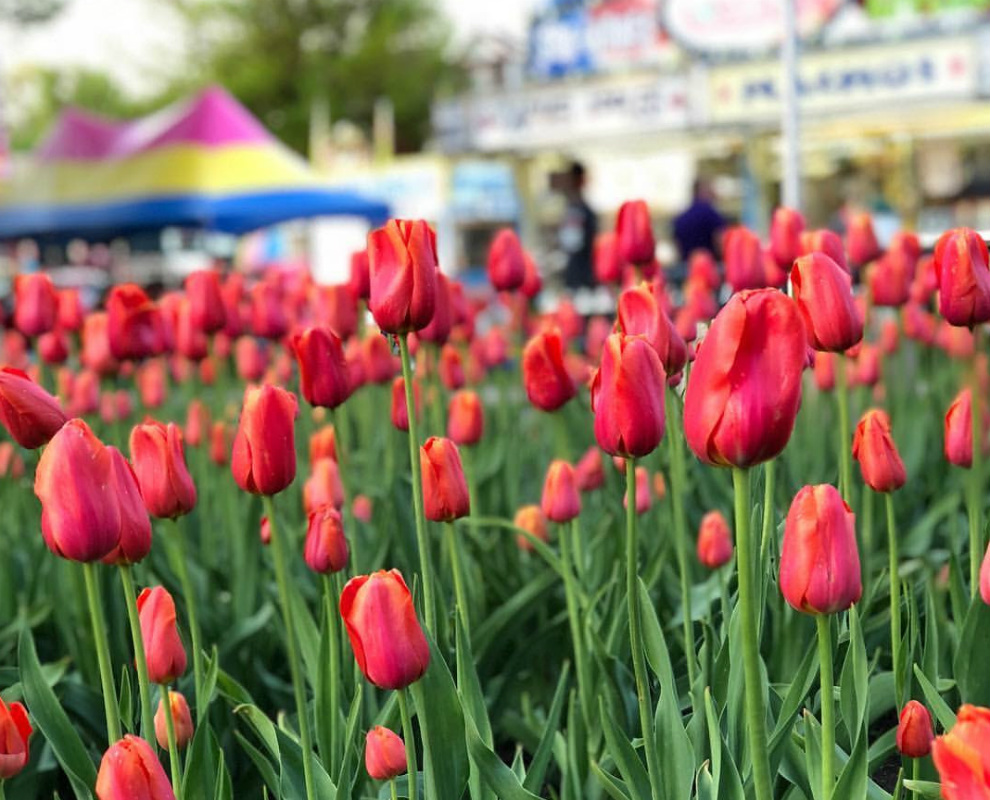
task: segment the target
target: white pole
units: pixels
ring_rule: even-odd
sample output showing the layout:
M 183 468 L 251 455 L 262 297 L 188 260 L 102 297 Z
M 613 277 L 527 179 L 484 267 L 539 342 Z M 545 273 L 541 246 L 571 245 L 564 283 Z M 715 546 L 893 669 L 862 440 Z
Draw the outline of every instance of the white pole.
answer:
M 781 51 L 781 77 L 782 95 L 781 118 L 782 158 L 782 205 L 799 210 L 801 209 L 800 109 L 797 93 L 798 63 L 798 36 L 795 4 L 796 0 L 781 0 L 784 11 L 783 19 L 784 23 Z

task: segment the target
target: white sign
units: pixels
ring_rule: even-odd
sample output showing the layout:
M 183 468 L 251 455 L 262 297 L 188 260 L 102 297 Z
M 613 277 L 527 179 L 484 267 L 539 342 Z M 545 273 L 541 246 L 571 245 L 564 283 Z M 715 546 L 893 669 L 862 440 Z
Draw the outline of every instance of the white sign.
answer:
M 925 39 L 917 42 L 843 49 L 838 51 L 802 55 L 796 82 L 802 113 L 827 113 L 919 101 L 971 96 L 977 92 L 979 62 L 974 39 L 968 37 Z M 764 61 L 713 68 L 709 74 L 708 119 L 712 124 L 763 121 L 779 118 L 782 93 L 782 76 L 779 61 Z

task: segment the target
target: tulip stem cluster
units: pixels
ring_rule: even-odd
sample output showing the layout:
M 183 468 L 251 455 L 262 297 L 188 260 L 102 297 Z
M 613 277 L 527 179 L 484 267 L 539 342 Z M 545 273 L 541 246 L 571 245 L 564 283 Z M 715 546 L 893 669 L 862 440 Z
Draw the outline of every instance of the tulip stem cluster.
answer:
M 830 800 L 835 783 L 834 756 L 835 752 L 835 736 L 832 649 L 830 615 L 817 613 L 816 618 L 820 664 L 820 684 L 822 739 L 821 744 L 822 766 L 822 800 Z
M 417 541 L 423 589 L 424 615 L 427 629 L 433 637 L 436 633 L 436 611 L 434 602 L 432 569 L 424 513 L 417 427 L 412 372 L 407 338 L 405 334 L 397 336 L 399 343 L 408 421 L 408 437 L 412 477 L 412 489 L 414 504 Z
M 160 688 L 162 708 L 165 718 L 171 772 L 173 788 L 177 798 L 182 798 L 182 767 L 175 729 L 175 725 L 169 689 L 167 685 L 161 685 Z
M 773 800 L 767 747 L 766 716 L 761 686 L 758 628 L 758 609 L 754 583 L 753 544 L 750 533 L 750 491 L 751 477 L 748 468 L 733 468 L 734 504 L 737 546 L 738 592 L 741 616 L 746 719 L 750 748 L 755 800 Z
M 140 620 L 136 603 L 136 593 L 131 566 L 123 563 L 119 568 L 135 656 L 135 662 L 138 679 L 142 721 L 141 729 L 142 737 L 149 742 L 153 742 L 153 714 L 150 683 L 144 643 L 140 625 Z
M 122 736 L 114 677 L 109 649 L 109 641 L 100 596 L 96 563 L 84 562 L 83 567 L 88 602 L 101 681 L 109 744 L 112 744 L 120 740 Z
M 895 700 L 899 708 L 905 700 L 900 652 L 901 648 L 901 614 L 898 547 L 895 515 L 894 511 L 893 494 L 888 492 L 885 496 L 888 536 L 889 570 L 890 618 L 892 666 L 895 688 Z
M 313 756 L 311 735 L 305 695 L 305 689 L 291 600 L 287 558 L 282 534 L 277 525 L 273 499 L 270 495 L 263 495 L 264 509 L 269 521 L 273 557 L 277 583 L 281 601 L 291 677 L 294 693 L 297 712 L 307 800 L 315 800 L 316 796 L 312 760 Z
M 171 540 L 174 550 L 174 561 L 185 602 L 193 654 L 194 689 L 197 723 L 201 723 L 205 715 L 207 702 L 207 698 L 202 696 L 203 674 L 200 629 L 198 621 L 196 598 L 193 585 L 188 570 L 188 564 L 184 533 L 177 519 L 173 519 Z
M 396 691 L 401 718 L 406 754 L 407 764 L 408 800 L 417 800 L 418 790 L 417 778 L 418 770 L 415 741 L 411 717 L 408 704 L 407 690 L 403 688 Z

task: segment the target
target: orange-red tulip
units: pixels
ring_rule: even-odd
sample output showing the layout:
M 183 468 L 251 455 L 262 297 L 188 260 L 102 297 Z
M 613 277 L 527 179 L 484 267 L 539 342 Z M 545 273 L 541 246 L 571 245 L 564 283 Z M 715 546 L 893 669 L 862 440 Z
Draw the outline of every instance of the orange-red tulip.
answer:
M 400 376 L 395 378 L 392 384 L 391 420 L 394 427 L 400 431 L 409 431 L 409 420 L 406 402 L 404 379 Z M 421 403 L 422 395 L 420 381 L 414 377 L 413 382 L 414 413 L 417 420 L 421 417 Z
M 592 491 L 601 487 L 605 481 L 605 475 L 603 466 L 602 451 L 592 444 L 575 465 L 575 475 L 578 489 L 583 492 Z
M 216 466 L 225 466 L 228 464 L 230 455 L 230 432 L 227 423 L 221 420 L 213 422 L 210 431 L 210 459 Z
M 293 482 L 296 471 L 296 457 L 294 439 L 294 420 L 299 408 L 295 395 L 279 387 L 265 385 L 260 387 L 250 387 L 246 390 L 239 424 L 233 446 L 231 466 L 235 480 L 242 489 L 254 494 L 275 495 Z
M 733 553 L 733 545 L 731 531 L 727 521 L 720 511 L 714 510 L 705 514 L 700 525 L 697 544 L 697 557 L 704 566 L 710 569 L 717 569 L 731 561 Z
M 559 329 L 554 327 L 537 334 L 528 341 L 523 350 L 522 361 L 523 382 L 530 402 L 539 409 L 550 412 L 558 409 L 576 395 L 577 389 L 565 366 L 564 355 L 564 343 Z
M 175 795 L 163 768 L 151 746 L 141 738 L 128 734 L 121 740 L 111 745 L 102 758 L 95 787 L 98 800 L 175 800 Z
M 435 521 L 450 521 L 470 514 L 470 502 L 463 468 L 457 445 L 449 439 L 435 436 L 429 438 L 420 449 L 420 460 L 424 501 L 424 511 L 426 518 Z
M 25 707 L 19 702 L 6 703 L 0 698 L 0 780 L 12 778 L 22 771 L 29 759 L 29 739 L 33 731 Z
M 943 233 L 936 243 L 934 254 L 934 264 L 938 283 L 939 297 L 939 311 L 950 324 L 963 327 L 970 327 L 990 320 L 990 257 L 986 243 L 976 231 L 966 228 L 958 228 Z
M 460 446 L 477 444 L 481 439 L 484 431 L 484 411 L 480 398 L 476 392 L 469 390 L 461 390 L 452 395 L 449 403 L 447 429 L 447 434 L 450 439 Z
M 636 514 L 640 515 L 646 513 L 652 506 L 652 494 L 648 470 L 644 467 L 637 465 L 634 476 L 636 485 Z M 628 509 L 628 494 L 624 494 L 623 499 L 623 507 Z
M 178 632 L 176 611 L 173 598 L 164 587 L 144 588 L 136 599 L 150 682 L 164 685 L 172 683 L 186 671 L 187 656 Z
M 466 381 L 460 353 L 456 347 L 450 344 L 446 344 L 441 348 L 438 369 L 438 373 L 442 384 L 449 391 L 455 391 L 462 388 Z
M 972 466 L 973 453 L 972 428 L 972 393 L 969 388 L 965 388 L 956 396 L 945 415 L 944 422 L 944 454 L 947 461 L 959 467 L 968 468 Z M 984 444 L 983 448 L 985 451 L 986 424 L 984 408 L 983 432 Z
M 343 487 L 339 471 L 338 463 L 333 458 L 321 458 L 313 463 L 311 473 L 305 482 L 303 492 L 304 510 L 308 514 L 322 506 L 329 504 L 338 509 L 342 507 L 345 499 Z
M 931 716 L 927 708 L 916 700 L 910 700 L 901 711 L 896 732 L 896 747 L 901 754 L 910 758 L 922 758 L 931 752 L 934 734 Z
M 150 514 L 161 519 L 173 519 L 188 513 L 195 507 L 197 499 L 196 489 L 186 464 L 181 429 L 174 423 L 162 424 L 152 419 L 133 427 L 130 437 L 131 458 L 145 504 Z
M 209 407 L 198 398 L 194 398 L 190 402 L 187 409 L 186 424 L 183 432 L 185 441 L 192 447 L 198 447 L 205 441 L 208 435 L 211 423 Z
M 425 220 L 400 220 L 392 219 L 382 228 L 372 231 L 368 238 L 368 251 L 370 274 L 370 309 L 376 322 L 383 331 L 397 334 L 421 329 L 428 325 L 435 312 L 437 278 L 438 270 L 435 233 Z
M 79 290 L 74 288 L 58 290 L 58 302 L 57 327 L 65 331 L 77 332 L 83 328 L 85 314 L 82 303 Z
M 795 262 L 790 274 L 793 290 L 793 295 L 805 326 L 809 345 L 816 350 L 843 352 L 863 339 L 863 323 L 853 301 L 850 275 L 826 254 L 817 252 L 799 257 Z
M 57 399 L 19 370 L 4 366 L 0 371 L 0 421 L 14 440 L 27 449 L 34 449 L 48 442 L 67 421 Z
M 964 704 L 958 711 L 956 723 L 949 732 L 936 738 L 932 746 L 932 757 L 941 781 L 941 789 L 944 800 L 990 800 L 990 718 L 990 709 Z
M 348 546 L 344 532 L 341 514 L 333 505 L 326 504 L 309 512 L 304 547 L 304 560 L 311 570 L 323 574 L 340 571 L 346 567 L 349 555 Z
M 399 775 L 404 774 L 407 770 L 406 752 L 403 740 L 396 734 L 388 729 L 377 725 L 367 732 L 365 751 L 365 764 L 367 772 L 373 780 L 382 781 L 390 780 Z
M 853 457 L 859 462 L 864 482 L 873 490 L 879 492 L 891 492 L 903 486 L 906 481 L 906 473 L 904 465 L 892 437 L 889 415 L 884 411 L 877 408 L 866 411 L 858 424 L 854 436 L 852 448 Z
M 189 707 L 184 695 L 178 692 L 169 690 L 168 694 L 169 708 L 173 722 L 177 748 L 184 749 L 192 738 L 194 731 L 194 727 Z M 169 746 L 168 737 L 166 712 L 164 700 L 160 699 L 154 718 L 154 728 L 157 741 L 161 748 L 167 750 Z
M 515 514 L 513 522 L 514 526 L 527 532 L 541 541 L 547 542 L 549 538 L 547 519 L 540 506 L 533 504 L 520 507 Z M 533 546 L 530 540 L 522 534 L 517 534 L 517 544 L 522 550 L 531 551 Z
M 351 510 L 354 518 L 363 523 L 368 523 L 372 520 L 373 506 L 371 499 L 367 496 L 363 494 L 357 494 L 351 504 Z

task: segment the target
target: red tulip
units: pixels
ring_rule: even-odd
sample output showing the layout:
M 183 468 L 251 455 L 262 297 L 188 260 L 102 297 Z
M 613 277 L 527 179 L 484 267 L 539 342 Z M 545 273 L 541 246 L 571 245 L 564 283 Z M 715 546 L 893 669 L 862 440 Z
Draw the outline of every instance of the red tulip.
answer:
M 834 390 L 835 382 L 835 375 L 836 363 L 839 357 L 834 353 L 822 351 L 815 351 L 814 357 L 813 372 L 815 382 L 819 390 L 824 392 Z M 841 369 L 845 365 L 840 365 Z
M 525 279 L 526 268 L 523 247 L 515 231 L 509 228 L 502 228 L 496 234 L 489 248 L 487 266 L 489 280 L 494 288 L 498 291 L 513 291 L 521 287 Z
M 524 385 L 530 402 L 539 409 L 551 412 L 561 407 L 576 395 L 577 389 L 565 366 L 564 359 L 564 346 L 560 331 L 556 328 L 551 328 L 536 335 L 525 344 L 522 356 L 522 371 Z
M 619 295 L 617 315 L 617 326 L 625 335 L 641 335 L 656 351 L 667 375 L 674 375 L 682 370 L 687 361 L 687 346 L 658 302 L 656 285 L 643 283 L 639 287 L 625 290 Z
M 476 392 L 469 390 L 461 390 L 452 395 L 449 404 L 448 412 L 447 435 L 454 442 L 460 446 L 477 444 L 481 440 L 484 430 L 484 410 L 480 399 Z
M 370 233 L 368 239 L 368 252 L 370 272 L 370 309 L 376 322 L 383 331 L 397 334 L 422 329 L 428 325 L 435 312 L 437 275 L 438 271 L 435 233 L 424 220 L 393 220 L 384 227 Z
M 857 425 L 852 446 L 852 454 L 859 462 L 864 481 L 876 492 L 891 492 L 903 486 L 906 481 L 905 468 L 891 435 L 890 418 L 884 410 L 872 409 L 866 412 Z
M 457 445 L 449 439 L 434 436 L 429 438 L 420 449 L 420 460 L 424 501 L 424 511 L 426 518 L 435 521 L 450 521 L 470 514 L 470 502 L 463 468 Z
M 979 585 L 981 597 L 986 604 L 990 606 L 990 547 L 989 545 L 981 565 L 979 580 Z
M 399 775 L 404 774 L 407 770 L 407 764 L 405 746 L 402 739 L 389 729 L 376 725 L 366 734 L 365 761 L 366 770 L 373 780 L 383 781 L 390 780 Z
M 858 267 L 863 265 L 877 257 L 880 251 L 874 231 L 871 216 L 865 212 L 852 215 L 847 223 L 846 242 L 850 260 L 854 267 Z
M 373 513 L 373 505 L 371 500 L 367 495 L 359 494 L 354 497 L 351 506 L 351 510 L 354 518 L 363 523 L 370 523 Z
M 142 359 L 162 353 L 165 348 L 162 313 L 159 308 L 148 296 L 143 289 L 135 284 L 120 284 L 111 289 L 106 302 L 107 316 L 107 330 L 110 354 L 117 360 Z
M 229 462 L 230 450 L 230 433 L 227 423 L 223 421 L 215 421 L 212 425 L 210 431 L 210 449 L 209 453 L 211 462 L 218 466 L 225 466 Z
M 441 349 L 438 367 L 438 371 L 441 382 L 448 391 L 456 391 L 465 385 L 465 376 L 460 354 L 456 347 L 450 344 L 445 344 Z
M 178 426 L 171 422 L 165 425 L 152 419 L 133 427 L 130 437 L 131 458 L 144 501 L 149 513 L 160 519 L 175 518 L 187 514 L 195 507 L 197 499 L 196 489 L 186 464 L 181 431 Z
M 337 462 L 331 458 L 321 458 L 313 463 L 311 473 L 304 483 L 303 498 L 304 510 L 308 514 L 325 505 L 331 505 L 338 509 L 342 507 L 345 499 L 343 487 Z
M 349 555 L 347 541 L 345 537 L 342 518 L 338 510 L 332 505 L 326 504 L 309 512 L 304 548 L 304 560 L 311 570 L 323 574 L 341 571 L 346 567 Z
M 868 267 L 866 277 L 873 304 L 880 307 L 899 307 L 907 303 L 910 298 L 910 291 L 913 275 L 913 269 L 902 260 L 893 257 L 888 253 L 879 258 Z
M 10 702 L 9 705 L 0 698 L 0 780 L 10 779 L 20 773 L 27 764 L 29 757 L 29 739 L 33 731 L 25 708 L 20 702 Z
M 60 328 L 56 328 L 38 337 L 37 347 L 39 356 L 46 364 L 53 365 L 65 363 L 68 358 L 69 352 L 68 342 L 64 332 Z
M 795 262 L 790 274 L 794 297 L 804 323 L 809 345 L 817 350 L 843 352 L 863 339 L 863 323 L 854 304 L 849 274 L 826 254 L 817 252 L 799 257 Z
M 371 683 L 383 689 L 402 689 L 416 681 L 425 673 L 430 661 L 430 649 L 417 617 L 410 592 L 399 571 L 395 569 L 352 578 L 346 585 L 340 597 L 340 609 L 358 666 Z
M 735 294 L 714 320 L 700 348 L 689 378 L 685 398 L 685 434 L 689 445 L 700 460 L 713 465 L 746 467 L 771 459 L 781 452 L 789 439 L 800 403 L 802 374 L 807 350 L 804 327 L 794 301 L 776 290 L 764 289 Z
M 274 495 L 289 486 L 295 478 L 296 462 L 294 439 L 294 419 L 299 409 L 295 395 L 279 387 L 266 385 L 259 387 L 250 387 L 246 390 L 239 424 L 233 446 L 231 465 L 235 480 L 240 488 L 253 494 Z
M 651 262 L 655 256 L 655 245 L 649 208 L 644 200 L 625 201 L 619 209 L 616 221 L 616 245 L 618 257 L 622 263 L 641 265 Z
M 252 287 L 250 291 L 251 307 L 251 330 L 256 336 L 271 340 L 279 340 L 288 332 L 290 325 L 279 287 L 268 281 L 262 281 Z
M 137 597 L 137 605 L 148 670 L 149 679 L 154 683 L 164 685 L 171 684 L 186 671 L 187 656 L 178 632 L 176 611 L 173 598 L 164 587 L 144 588 Z
M 718 510 L 707 512 L 702 520 L 698 535 L 697 548 L 697 555 L 700 562 L 709 569 L 717 569 L 731 561 L 733 553 L 733 544 L 731 530 L 724 516 Z
M 955 724 L 949 732 L 936 738 L 932 746 L 932 757 L 941 781 L 941 789 L 944 800 L 990 800 L 990 709 L 966 704 L 959 709 Z
M 317 319 L 326 324 L 333 333 L 341 340 L 345 340 L 356 333 L 358 325 L 358 313 L 357 300 L 349 285 L 344 284 L 319 287 L 317 298 Z
M 849 272 L 843 244 L 841 237 L 833 231 L 826 229 L 819 229 L 812 231 L 806 231 L 802 233 L 800 238 L 802 255 L 808 255 L 816 252 L 823 253 L 828 256 L 845 271 Z
M 191 273 L 185 278 L 184 286 L 189 302 L 189 313 L 192 326 L 203 333 L 210 334 L 221 330 L 225 327 L 226 315 L 221 289 L 219 273 L 213 270 L 199 270 Z
M 121 740 L 111 745 L 102 758 L 95 787 L 98 800 L 175 800 L 175 794 L 157 756 L 149 744 L 139 737 L 128 734 Z
M 187 409 L 186 422 L 184 430 L 184 439 L 190 446 L 197 447 L 205 441 L 211 425 L 210 409 L 198 398 L 194 398 L 189 404 Z
M 58 314 L 58 294 L 48 274 L 38 272 L 29 274 L 17 275 L 14 279 L 14 326 L 25 336 L 34 337 L 51 330 L 55 327 Z
M 150 520 L 140 492 L 137 478 L 130 464 L 119 450 L 112 446 L 107 446 L 112 465 L 111 476 L 113 493 L 119 508 L 120 522 L 119 540 L 115 548 L 102 559 L 105 564 L 128 564 L 140 562 L 149 554 L 152 543 L 152 532 Z
M 934 262 L 939 292 L 939 311 L 951 325 L 963 327 L 970 327 L 990 320 L 990 257 L 986 243 L 977 232 L 965 227 L 944 232 L 935 245 Z
M 58 307 L 56 327 L 73 332 L 80 331 L 83 327 L 85 315 L 80 296 L 79 290 L 74 288 L 58 290 Z
M 581 502 L 574 467 L 567 462 L 559 459 L 553 461 L 549 466 L 544 483 L 541 503 L 543 512 L 549 519 L 559 523 L 565 523 L 575 518 L 580 514 Z
M 598 447 L 592 445 L 578 461 L 575 467 L 575 476 L 578 488 L 581 492 L 593 491 L 604 485 L 605 477 L 603 465 L 602 452 Z
M 612 334 L 607 340 L 603 351 L 601 365 L 593 379 L 591 390 L 591 405 L 595 415 L 594 432 L 599 446 L 607 453 L 625 458 L 644 456 L 656 448 L 663 437 L 665 424 L 664 399 L 666 375 L 656 351 L 641 337 Z
M 543 287 L 543 281 L 536 263 L 534 259 L 528 252 L 524 251 L 525 276 L 522 284 L 520 287 L 520 292 L 522 296 L 530 300 L 534 299 L 539 294 Z
M 920 758 L 926 756 L 931 752 L 934 739 L 934 734 L 931 716 L 927 708 L 916 700 L 910 700 L 901 711 L 898 726 L 896 730 L 896 745 L 899 752 L 903 755 L 910 758 Z
M 336 409 L 349 397 L 350 391 L 345 357 L 340 339 L 326 326 L 314 326 L 292 336 L 291 343 L 299 368 L 301 393 L 311 405 Z
M 636 484 L 636 514 L 639 515 L 646 513 L 652 506 L 652 495 L 648 470 L 644 467 L 636 466 L 634 476 Z M 628 494 L 623 495 L 623 507 L 628 509 Z
M 0 371 L 0 421 L 14 440 L 27 449 L 35 449 L 48 442 L 66 422 L 66 417 L 57 400 L 20 370 L 4 366 Z
M 726 280 L 734 292 L 766 286 L 766 277 L 764 268 L 762 247 L 758 236 L 744 226 L 735 226 L 726 231 L 723 238 L 723 245 Z
M 619 253 L 617 234 L 613 231 L 606 231 L 601 233 L 595 238 L 593 248 L 593 264 L 596 283 L 605 284 L 619 284 L 622 278 L 622 271 L 624 264 Z
M 192 306 L 190 300 L 185 297 L 181 297 L 175 306 L 174 326 L 175 330 L 175 351 L 191 361 L 199 362 L 206 358 L 209 352 L 209 345 L 207 334 L 196 326 L 192 313 Z
M 224 308 L 225 323 L 224 328 L 224 334 L 232 340 L 237 338 L 243 334 L 246 326 L 246 317 L 244 305 L 244 291 L 243 276 L 239 273 L 233 272 L 228 274 L 221 288 L 221 295 Z
M 944 424 L 944 453 L 947 461 L 959 467 L 968 468 L 972 466 L 973 451 L 972 444 L 972 394 L 970 388 L 965 388 L 956 396 L 945 415 Z M 984 408 L 982 416 L 983 420 L 983 435 L 984 441 L 986 436 L 986 412 Z M 986 450 L 985 440 L 982 450 Z
M 260 342 L 252 336 L 242 336 L 235 341 L 234 348 L 234 356 L 237 374 L 240 379 L 246 382 L 253 382 L 261 379 L 267 367 L 267 359 L 266 352 Z
M 350 259 L 350 268 L 348 285 L 355 298 L 368 300 L 370 293 L 370 271 L 368 250 L 362 249 L 352 253 Z
M 194 731 L 194 727 L 188 704 L 185 698 L 180 692 L 168 690 L 169 709 L 173 722 L 177 748 L 184 749 L 192 738 Z M 163 698 L 159 703 L 154 718 L 155 736 L 160 747 L 167 750 L 169 746 L 168 739 L 166 711 Z
M 406 402 L 404 378 L 396 377 L 392 384 L 391 420 L 394 427 L 400 431 L 409 431 L 409 420 Z M 416 420 L 421 417 L 421 389 L 420 382 L 413 377 L 413 394 Z
M 795 259 L 801 255 L 801 235 L 804 230 L 805 224 L 803 216 L 796 210 L 784 207 L 776 208 L 772 217 L 770 233 L 771 252 L 775 261 L 781 269 L 789 269 Z
M 311 465 L 321 458 L 330 458 L 337 461 L 337 452 L 336 431 L 333 425 L 327 425 L 310 434 L 309 445 L 309 456 Z
M 824 485 L 806 486 L 795 496 L 786 520 L 780 563 L 779 583 L 785 599 L 796 610 L 814 614 L 828 614 L 846 610 L 860 599 L 862 593 L 860 564 L 854 527 L 855 517 L 834 486 Z

